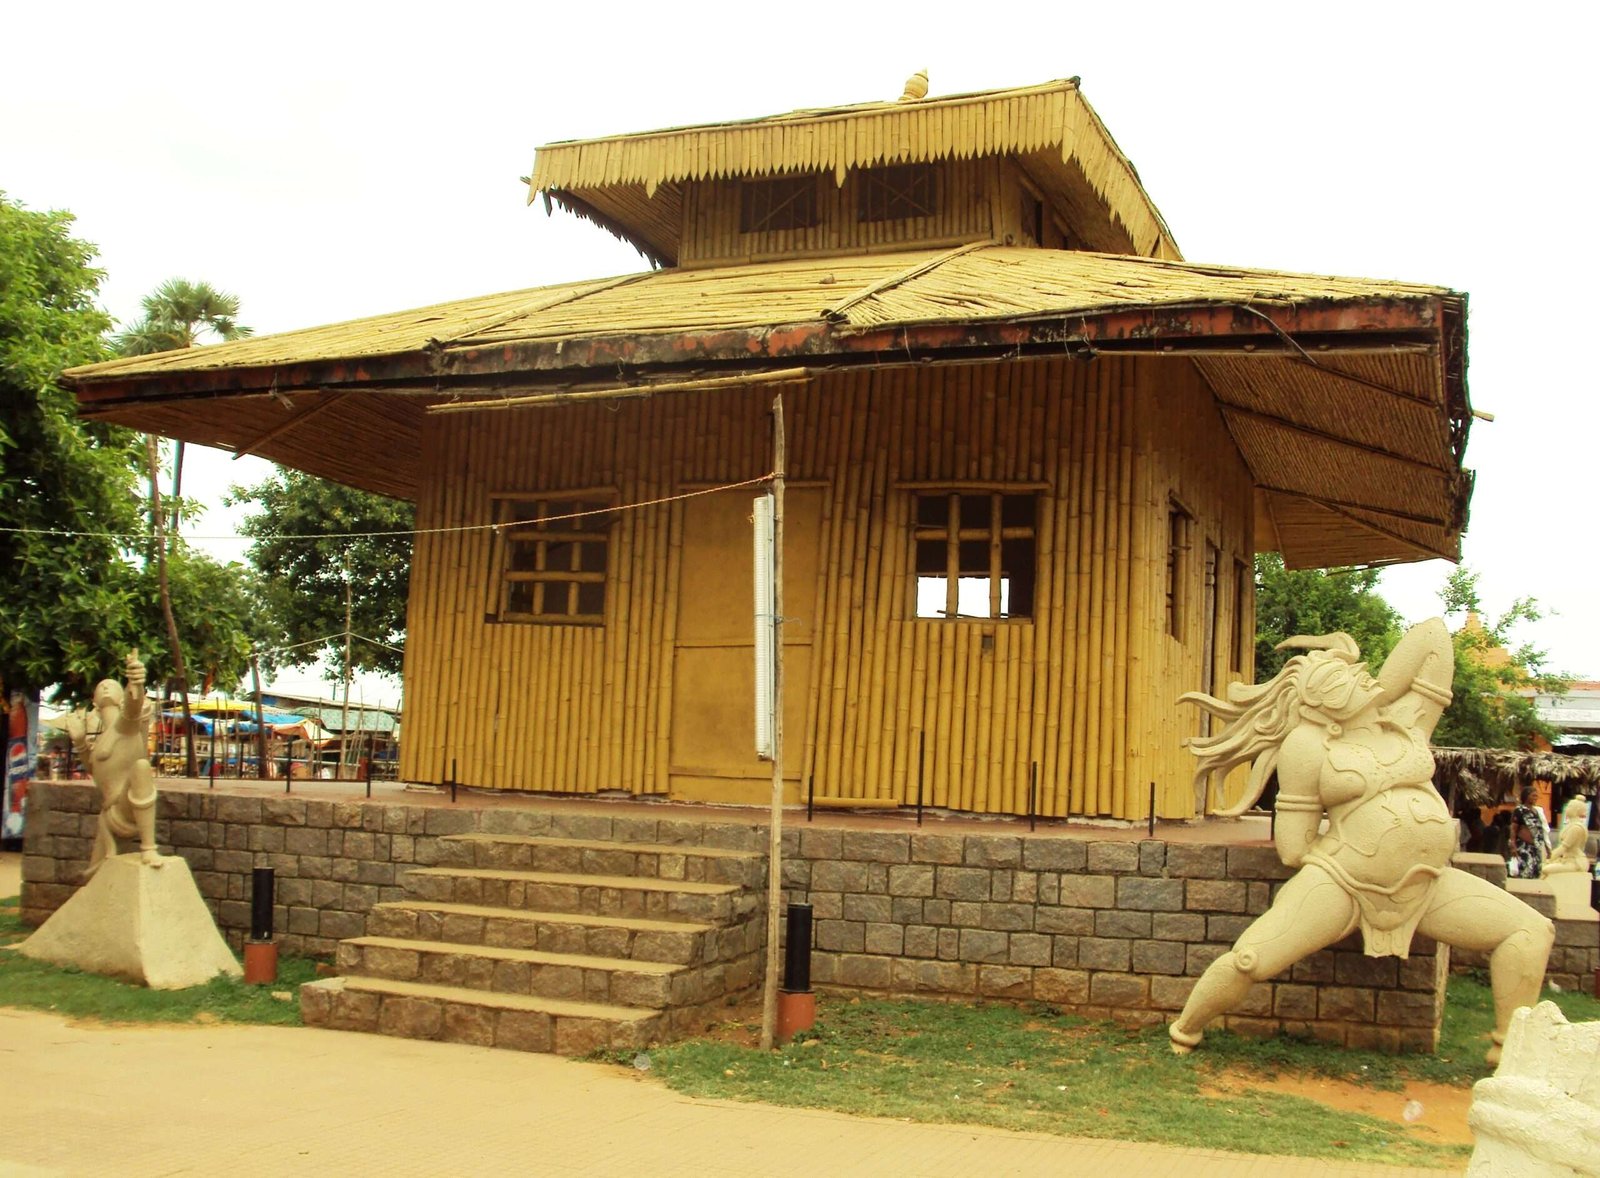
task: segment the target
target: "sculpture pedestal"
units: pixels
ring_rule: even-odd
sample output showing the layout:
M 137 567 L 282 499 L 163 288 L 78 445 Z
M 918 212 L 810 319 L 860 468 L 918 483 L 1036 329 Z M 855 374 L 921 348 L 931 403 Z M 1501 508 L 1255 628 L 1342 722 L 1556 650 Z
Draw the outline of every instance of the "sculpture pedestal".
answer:
M 143 865 L 137 852 L 106 858 L 91 879 L 17 949 L 26 956 L 58 965 L 116 977 L 156 989 L 178 989 L 203 984 L 218 974 L 240 977 L 241 968 L 222 938 L 183 858 L 165 857 L 159 867 Z
M 1565 920 L 1595 920 L 1597 915 L 1590 905 L 1590 876 L 1586 873 L 1567 872 L 1546 875 L 1539 878 L 1526 880 L 1513 877 L 1506 881 L 1506 890 L 1525 899 L 1532 896 L 1548 895 L 1554 898 L 1554 918 Z

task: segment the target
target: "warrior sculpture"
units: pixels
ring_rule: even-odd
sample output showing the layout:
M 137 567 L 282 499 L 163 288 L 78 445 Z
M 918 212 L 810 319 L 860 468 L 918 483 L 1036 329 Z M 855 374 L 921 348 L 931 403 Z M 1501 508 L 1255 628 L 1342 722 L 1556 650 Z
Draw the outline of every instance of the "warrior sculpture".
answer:
M 1218 813 L 1235 816 L 1255 804 L 1274 771 L 1278 781 L 1274 838 L 1279 857 L 1298 872 L 1281 886 L 1272 904 L 1202 976 L 1169 1032 L 1174 1051 L 1185 1053 L 1200 1043 L 1205 1025 L 1240 1002 L 1253 984 L 1276 976 L 1302 959 L 1360 929 L 1367 955 L 1406 957 L 1416 931 L 1453 946 L 1488 952 L 1496 1019 L 1488 1060 L 1496 1062 L 1513 1012 L 1537 1001 L 1554 935 L 1552 923 L 1506 891 L 1449 865 L 1457 844 L 1457 826 L 1434 786 L 1429 737 L 1450 700 L 1454 653 L 1443 621 L 1435 619 L 1409 629 L 1375 678 L 1360 664 L 1357 646 L 1347 633 L 1291 638 L 1279 647 L 1299 650 L 1273 679 L 1261 685 L 1234 684 L 1226 701 L 1198 692 L 1182 697 L 1222 720 L 1221 732 L 1189 741 L 1199 759 L 1197 782 L 1248 762 L 1252 768 L 1242 800 Z
M 74 712 L 66 718 L 67 731 L 81 760 L 87 763 L 101 796 L 101 810 L 90 860 L 82 878 L 87 881 L 107 857 L 117 855 L 117 839 L 137 836 L 143 864 L 159 868 L 163 862 L 156 849 L 155 828 L 156 786 L 147 750 L 153 709 L 145 693 L 145 668 L 135 649 L 126 659 L 126 689 L 114 679 L 103 680 L 94 688 L 92 713 Z

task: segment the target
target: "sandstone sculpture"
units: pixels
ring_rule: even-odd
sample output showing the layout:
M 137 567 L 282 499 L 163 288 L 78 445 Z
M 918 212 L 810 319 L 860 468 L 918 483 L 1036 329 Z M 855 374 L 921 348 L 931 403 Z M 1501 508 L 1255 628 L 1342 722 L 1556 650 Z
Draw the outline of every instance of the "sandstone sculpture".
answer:
M 74 712 L 66 718 L 67 731 L 80 758 L 88 764 L 102 801 L 96 837 L 83 878 L 86 882 L 109 856 L 117 855 L 117 839 L 138 836 L 142 864 L 159 868 L 163 861 L 156 849 L 155 828 L 156 789 L 153 770 L 148 758 L 148 744 L 153 708 L 145 693 L 145 668 L 136 649 L 126 657 L 126 689 L 114 679 L 103 680 L 94 688 L 92 713 Z
M 1219 732 L 1189 741 L 1199 759 L 1197 782 L 1247 762 L 1251 767 L 1243 798 L 1218 813 L 1236 815 L 1255 804 L 1272 774 L 1277 773 L 1275 844 L 1282 862 L 1300 870 L 1282 885 L 1272 904 L 1202 976 L 1169 1032 L 1174 1051 L 1184 1053 L 1198 1045 L 1207 1024 L 1239 1003 L 1254 983 L 1270 978 L 1360 928 L 1368 956 L 1407 956 L 1416 931 L 1453 946 L 1488 951 L 1496 1020 L 1489 1060 L 1496 1062 L 1513 1012 L 1537 1000 L 1555 931 L 1551 922 L 1505 891 L 1449 865 L 1456 846 L 1456 824 L 1433 785 L 1429 738 L 1451 696 L 1454 654 L 1443 622 L 1437 618 L 1409 629 L 1374 679 L 1359 662 L 1359 650 L 1347 633 L 1295 637 L 1280 646 L 1298 651 L 1275 678 L 1261 685 L 1233 684 L 1226 701 L 1198 692 L 1183 696 L 1223 722 Z
M 1493 1076 L 1475 1083 L 1468 1122 L 1476 1138 L 1468 1178 L 1562 1178 L 1600 1174 L 1600 1022 L 1569 1023 L 1554 1002 L 1516 1012 L 1502 1062 Z
M 1586 827 L 1588 810 L 1588 805 L 1582 797 L 1573 797 L 1563 808 L 1562 816 L 1563 820 L 1556 846 L 1544 864 L 1544 875 L 1567 873 L 1587 874 L 1590 866 L 1585 850 L 1588 832 Z

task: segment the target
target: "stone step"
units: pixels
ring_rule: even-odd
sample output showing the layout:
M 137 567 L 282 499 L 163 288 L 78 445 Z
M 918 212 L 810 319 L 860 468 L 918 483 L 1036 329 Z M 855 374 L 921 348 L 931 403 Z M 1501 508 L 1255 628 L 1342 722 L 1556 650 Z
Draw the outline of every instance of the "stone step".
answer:
M 311 1026 L 577 1056 L 600 1050 L 629 1050 L 647 1046 L 658 1034 L 664 1018 L 658 1011 L 615 1005 L 499 993 L 406 981 L 360 977 L 335 977 L 307 983 L 300 990 L 302 1017 Z
M 407 871 L 403 885 L 418 899 L 511 908 L 665 920 L 678 919 L 727 924 L 755 912 L 757 898 L 752 891 L 733 884 L 571 873 L 462 867 L 421 867 Z
M 370 935 L 340 942 L 336 963 L 342 974 L 523 995 L 655 1009 L 701 1002 L 709 997 L 703 971 L 684 965 L 502 947 L 456 944 Z
M 753 924 L 724 930 L 708 923 L 520 910 L 481 905 L 408 900 L 381 902 L 368 915 L 367 934 L 410 939 L 526 949 L 688 965 L 721 960 L 744 950 L 743 940 L 732 936 Z
M 736 884 L 747 887 L 759 887 L 765 880 L 765 858 L 761 853 L 682 844 L 652 843 L 626 843 L 574 838 L 475 833 L 447 836 L 441 839 L 439 865 L 565 872 Z

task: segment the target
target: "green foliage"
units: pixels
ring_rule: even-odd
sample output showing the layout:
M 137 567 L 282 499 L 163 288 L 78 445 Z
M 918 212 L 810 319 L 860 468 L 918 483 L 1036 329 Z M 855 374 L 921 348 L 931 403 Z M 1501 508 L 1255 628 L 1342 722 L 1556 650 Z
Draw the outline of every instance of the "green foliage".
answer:
M 208 335 L 225 342 L 251 335 L 252 329 L 237 323 L 240 305 L 238 296 L 216 290 L 207 283 L 174 278 L 168 280 L 142 301 L 143 317 L 112 338 L 112 346 L 120 356 L 134 356 L 192 347 Z
M 213 685 L 232 692 L 249 672 L 251 651 L 272 646 L 277 638 L 261 603 L 264 596 L 253 568 L 237 563 L 223 564 L 179 541 L 166 556 L 169 589 L 192 691 L 207 691 Z M 141 576 L 140 598 L 147 637 L 141 650 L 151 682 L 165 682 L 176 671 L 157 601 L 156 571 L 152 565 Z M 270 656 L 262 659 L 264 675 L 276 666 Z
M 279 656 L 286 665 L 307 665 L 322 656 L 336 678 L 343 673 L 346 583 L 351 586 L 352 667 L 398 676 L 401 668 L 407 592 L 412 546 L 413 509 L 409 503 L 343 486 L 297 471 L 283 469 L 255 487 L 234 487 L 228 503 L 250 503 L 260 509 L 244 518 L 240 530 L 254 541 L 246 553 L 265 585 L 265 602 L 285 648 Z M 369 536 L 352 533 L 407 533 Z
M 123 535 L 142 532 L 139 480 L 144 452 L 138 436 L 124 429 L 79 421 L 73 397 L 56 382 L 64 368 L 105 358 L 102 334 L 110 323 L 94 303 L 102 273 L 92 267 L 93 247 L 70 236 L 72 217 L 65 212 L 32 212 L 0 195 L 0 567 L 6 570 L 6 608 L 0 611 L 0 678 L 6 687 L 31 692 L 59 683 L 61 695 L 80 698 L 141 639 L 138 573 Z
M 1382 664 L 1401 634 L 1401 617 L 1377 591 L 1379 572 L 1373 569 L 1286 570 L 1280 553 L 1266 553 L 1256 556 L 1256 682 L 1263 682 L 1277 673 L 1290 653 L 1273 650 L 1276 644 L 1296 635 L 1313 635 L 1344 631 L 1354 638 L 1367 662 L 1375 669 Z
M 1530 748 L 1537 736 L 1553 740 L 1558 731 L 1538 719 L 1532 699 L 1516 692 L 1527 689 L 1556 694 L 1566 691 L 1569 679 L 1545 671 L 1546 653 L 1527 643 L 1517 643 L 1512 632 L 1523 623 L 1536 623 L 1543 615 L 1534 597 L 1518 598 L 1507 611 L 1489 623 L 1480 618 L 1479 574 L 1462 565 L 1449 575 L 1440 593 L 1444 611 L 1452 619 L 1455 666 L 1452 700 L 1434 734 L 1434 744 L 1447 747 Z
M 90 973 L 61 968 L 0 949 L 0 1005 L 53 1012 L 69 1018 L 91 1018 L 112 1022 L 153 1023 L 217 1022 L 301 1026 L 298 1001 L 273 998 L 273 991 L 295 994 L 299 985 L 315 979 L 317 963 L 303 958 L 280 958 L 278 984 L 271 986 L 255 986 L 221 976 L 203 985 L 180 990 L 157 990 Z M 11 910 L 0 907 L 0 944 L 16 940 L 28 932 Z
M 1377 1060 L 1401 1070 L 1414 1058 L 1345 1051 L 1289 1040 L 1253 1041 L 1219 1033 L 1197 1054 L 1179 1059 L 1171 1053 L 1163 1027 L 1137 1031 L 1062 1015 L 1052 1010 L 950 1003 L 824 999 L 815 1038 L 770 1052 L 706 1041 L 681 1042 L 652 1050 L 652 1072 L 673 1089 L 693 1096 L 753 1101 L 928 1122 L 981 1124 L 1012 1130 L 1185 1145 L 1252 1153 L 1326 1157 L 1420 1165 L 1459 1165 L 1465 1150 L 1437 1144 L 1424 1129 L 1342 1112 L 1311 1101 L 1251 1086 L 1282 1070 L 1303 1070 L 1298 1061 L 1343 1055 L 1349 1062 L 1343 1073 L 1362 1083 Z M 1458 1069 L 1462 1087 L 1485 1074 L 1482 1042 L 1476 1045 L 1477 1064 Z M 1249 1056 L 1251 1043 L 1275 1053 L 1265 1067 Z

